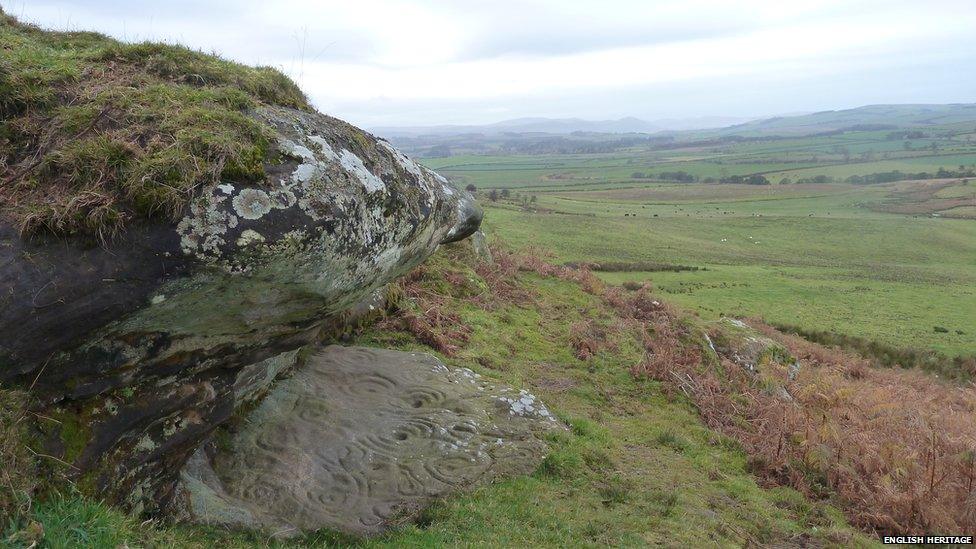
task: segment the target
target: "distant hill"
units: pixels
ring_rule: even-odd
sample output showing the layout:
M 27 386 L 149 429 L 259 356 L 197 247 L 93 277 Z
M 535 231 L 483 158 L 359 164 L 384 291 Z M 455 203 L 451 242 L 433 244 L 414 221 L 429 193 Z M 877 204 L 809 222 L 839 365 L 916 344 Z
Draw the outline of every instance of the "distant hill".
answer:
M 849 131 L 911 130 L 956 124 L 976 123 L 976 104 L 905 104 L 901 105 L 872 105 L 849 109 L 787 115 L 753 120 L 714 116 L 708 117 L 646 121 L 632 117 L 615 120 L 593 121 L 578 119 L 522 118 L 485 125 L 458 125 L 372 128 L 373 133 L 388 139 L 409 154 L 421 157 L 439 157 L 470 154 L 588 154 L 610 152 L 631 147 L 672 147 L 677 143 L 710 143 L 730 140 L 790 137 Z
M 507 134 L 531 134 L 570 135 L 576 133 L 621 134 L 647 134 L 702 131 L 710 135 L 800 135 L 840 130 L 890 129 L 927 126 L 976 121 L 976 103 L 970 104 L 928 104 L 872 105 L 849 109 L 756 119 L 737 117 L 707 116 L 692 118 L 673 118 L 648 121 L 633 117 L 627 117 L 614 120 L 586 120 L 578 118 L 563 118 L 559 119 L 538 117 L 520 118 L 482 125 L 449 125 L 400 127 L 392 126 L 370 128 L 372 132 L 385 138 L 413 138 L 425 136 L 449 137 L 478 135 L 495 137 Z
M 494 136 L 512 133 L 521 134 L 539 134 L 566 135 L 576 133 L 640 133 L 647 134 L 665 131 L 676 131 L 698 129 L 719 128 L 749 121 L 749 118 L 708 116 L 692 118 L 677 118 L 648 121 L 633 117 L 627 117 L 614 120 L 586 120 L 578 118 L 567 118 L 559 119 L 536 117 L 512 119 L 485 125 L 454 125 L 395 127 L 380 127 L 370 128 L 373 133 L 387 138 L 406 137 L 469 135 L 475 134 Z
M 825 111 L 796 116 L 776 117 L 752 121 L 723 128 L 714 132 L 719 135 L 801 135 L 840 130 L 856 130 L 913 128 L 973 121 L 976 122 L 976 104 L 903 104 L 901 105 L 871 105 L 850 109 Z

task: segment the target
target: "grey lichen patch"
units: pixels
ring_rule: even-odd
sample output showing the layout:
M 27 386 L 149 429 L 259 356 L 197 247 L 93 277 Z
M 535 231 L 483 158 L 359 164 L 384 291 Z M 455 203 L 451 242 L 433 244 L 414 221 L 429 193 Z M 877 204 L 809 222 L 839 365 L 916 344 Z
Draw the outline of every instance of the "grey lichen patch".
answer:
M 269 193 L 270 198 L 272 202 L 271 205 L 273 209 L 285 209 L 293 207 L 297 201 L 295 194 L 289 188 L 280 188 L 274 190 Z
M 362 184 L 368 193 L 385 191 L 386 187 L 382 180 L 368 170 L 365 166 L 360 158 L 350 151 L 343 149 L 340 159 L 341 164 L 344 169 L 355 176 Z
M 240 272 L 240 262 L 234 260 L 241 245 L 253 248 L 253 238 L 240 239 L 240 232 L 251 230 L 264 236 L 267 251 L 289 231 L 279 230 L 285 225 L 306 230 L 314 251 L 340 254 L 345 257 L 359 253 L 365 261 L 372 251 L 372 263 L 394 255 L 407 256 L 412 247 L 416 253 L 428 253 L 444 239 L 466 230 L 472 216 L 480 218 L 480 212 L 471 197 L 431 171 L 418 165 L 389 144 L 327 117 L 281 108 L 262 108 L 254 115 L 277 132 L 277 152 L 286 162 L 278 169 L 269 169 L 270 176 L 261 184 L 242 187 L 224 183 L 205 189 L 178 227 L 183 251 L 209 263 Z M 249 250 L 248 261 L 253 262 L 262 255 Z
M 317 135 L 310 135 L 308 138 L 313 144 L 317 146 L 321 154 L 324 155 L 327 160 L 334 161 L 338 158 L 328 141 L 321 136 Z
M 554 421 L 553 417 L 547 408 L 532 394 L 525 390 L 521 390 L 518 395 L 512 396 L 502 396 L 497 400 L 501 403 L 503 408 L 507 408 L 509 414 L 524 417 L 533 417 L 542 418 Z M 509 391 L 502 391 L 506 393 Z
M 262 243 L 266 239 L 259 233 L 251 229 L 246 229 L 237 240 L 237 245 L 241 247 L 245 247 L 249 245 Z
M 267 193 L 259 189 L 248 188 L 240 191 L 234 198 L 232 202 L 235 213 L 244 219 L 253 220 L 259 219 L 272 210 L 273 206 L 272 201 Z
M 225 208 L 221 207 L 228 197 L 221 188 L 219 194 L 212 191 L 217 190 L 215 186 L 192 203 L 188 214 L 181 220 L 176 229 L 181 237 L 181 247 L 184 252 L 202 259 L 218 254 L 221 248 L 226 242 L 224 238 L 228 231 L 237 227 L 238 223 L 238 218 Z
M 394 156 L 398 164 L 402 168 L 408 173 L 414 176 L 417 180 L 421 180 L 425 178 L 425 175 L 419 165 L 389 143 L 380 139 L 379 145 L 385 149 Z
M 546 454 L 545 434 L 563 428 L 534 396 L 490 383 L 468 369 L 450 369 L 428 354 L 333 346 L 318 350 L 291 378 L 279 383 L 246 421 L 245 426 L 213 460 L 200 451 L 182 472 L 183 512 L 194 520 L 209 524 L 264 529 L 277 535 L 291 535 L 328 527 L 358 534 L 374 534 L 417 512 L 435 497 L 502 477 L 534 471 Z

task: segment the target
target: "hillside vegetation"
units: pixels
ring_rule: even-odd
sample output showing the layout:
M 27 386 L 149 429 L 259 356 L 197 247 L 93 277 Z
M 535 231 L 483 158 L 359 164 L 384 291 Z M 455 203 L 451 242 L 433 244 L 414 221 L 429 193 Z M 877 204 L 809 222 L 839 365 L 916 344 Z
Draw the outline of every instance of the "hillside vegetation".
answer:
M 697 267 L 654 274 L 660 289 L 671 300 L 713 318 L 723 313 L 761 317 L 772 323 L 866 347 L 882 348 L 883 362 L 892 363 L 891 354 L 921 356 L 932 350 L 952 357 L 971 356 L 976 345 L 976 292 L 976 271 L 970 258 L 976 253 L 976 122 L 970 121 L 971 105 L 876 107 L 782 119 L 778 124 L 860 120 L 859 116 L 893 114 L 886 129 L 853 126 L 800 136 L 705 135 L 664 144 L 637 143 L 600 154 L 461 155 L 424 160 L 460 183 L 477 187 L 493 210 L 487 220 L 498 234 L 517 247 L 540 245 L 556 252 L 558 262 L 616 264 L 614 271 L 600 274 L 610 282 L 637 281 L 651 277 L 640 265 L 669 265 Z
M 448 248 L 411 274 L 390 295 L 390 313 L 382 323 L 351 336 L 349 343 L 436 353 L 450 365 L 467 367 L 500 382 L 532 390 L 571 427 L 571 432 L 551 438 L 552 453 L 532 476 L 506 481 L 447 499 L 427 512 L 420 522 L 376 539 L 362 542 L 327 532 L 281 544 L 285 546 L 327 546 L 337 543 L 382 547 L 485 544 L 505 546 L 594 546 L 657 543 L 692 545 L 708 541 L 717 544 L 868 543 L 845 524 L 841 514 L 827 501 L 811 501 L 790 488 L 761 489 L 749 471 L 749 459 L 738 441 L 704 426 L 692 402 L 633 369 L 648 354 L 642 342 L 648 334 L 635 316 L 639 309 L 656 316 L 644 294 L 619 294 L 617 306 L 608 301 L 600 281 L 496 248 L 497 265 L 485 265 L 475 260 L 465 243 Z M 45 539 L 51 546 L 67 546 L 93 539 L 98 546 L 141 545 L 246 547 L 268 543 L 264 535 L 244 535 L 197 527 L 144 525 L 62 489 L 36 501 L 28 514 L 2 536 L 9 540 Z
M 523 205 L 521 196 L 490 203 L 486 224 L 516 247 L 542 246 L 556 253 L 558 262 L 621 263 L 615 271 L 599 275 L 613 283 L 653 279 L 666 298 L 712 319 L 724 314 L 762 317 L 774 324 L 868 339 L 902 349 L 933 350 L 952 356 L 971 356 L 976 345 L 976 267 L 970 259 L 976 255 L 976 224 L 971 220 L 882 213 L 866 205 L 884 203 L 897 186 L 753 186 L 664 184 L 637 189 L 584 192 L 538 193 L 536 202 Z M 688 266 L 699 269 L 648 273 L 642 266 L 648 263 Z
M 41 229 L 60 234 L 80 234 L 107 237 L 134 219 L 178 217 L 198 186 L 215 180 L 252 181 L 263 179 L 268 146 L 265 130 L 246 113 L 260 102 L 307 109 L 307 100 L 295 84 L 275 69 L 246 67 L 179 46 L 157 43 L 125 44 L 92 32 L 53 32 L 22 24 L 0 11 L 0 199 L 3 203 L 2 220 L 16 224 L 25 234 Z
M 467 367 L 494 380 L 531 390 L 572 427 L 569 434 L 552 437 L 552 453 L 534 474 L 449 498 L 428 511 L 419 522 L 366 542 L 326 532 L 280 545 L 323 546 L 339 543 L 372 546 L 480 544 L 551 546 L 668 544 L 868 545 L 872 542 L 847 527 L 840 513 L 868 532 L 955 532 L 972 530 L 973 453 L 976 404 L 970 390 L 916 372 L 874 368 L 858 357 L 810 343 L 755 322 L 705 321 L 674 309 L 658 299 L 650 286 L 610 287 L 588 272 L 558 267 L 541 260 L 542 250 L 523 256 L 495 247 L 496 264 L 481 264 L 463 243 L 447 248 L 407 277 L 391 293 L 386 320 L 349 336 L 348 343 L 435 353 L 450 365 Z M 10 540 L 42 536 L 53 544 L 96 538 L 114 544 L 245 547 L 268 542 L 267 538 L 190 526 L 145 525 L 63 491 L 36 501 L 31 511 L 4 535 Z M 751 352 L 754 367 L 753 373 L 739 360 Z

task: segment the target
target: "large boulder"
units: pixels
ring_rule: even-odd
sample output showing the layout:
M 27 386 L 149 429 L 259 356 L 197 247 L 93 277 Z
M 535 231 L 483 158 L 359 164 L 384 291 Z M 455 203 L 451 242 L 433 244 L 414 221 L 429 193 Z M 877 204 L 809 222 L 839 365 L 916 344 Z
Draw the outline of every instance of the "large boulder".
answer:
M 467 369 L 451 369 L 428 354 L 334 345 L 316 350 L 286 379 L 281 380 L 238 428 L 216 437 L 216 442 L 197 451 L 183 470 L 177 505 L 184 517 L 206 524 L 263 530 L 282 537 L 327 528 L 358 534 L 375 534 L 416 514 L 434 497 L 502 477 L 532 472 L 545 456 L 544 434 L 563 428 L 536 397 L 488 381 Z
M 275 142 L 264 180 L 253 184 L 214 183 L 196 192 L 181 221 L 132 224 L 123 235 L 103 245 L 43 235 L 25 239 L 11 226 L 0 224 L 0 383 L 30 387 L 39 419 L 38 434 L 46 452 L 66 464 L 82 489 L 136 509 L 156 510 L 170 500 L 179 468 L 209 434 L 241 405 L 241 383 L 252 382 L 251 399 L 275 377 L 266 360 L 310 343 L 381 305 L 381 287 L 420 263 L 442 243 L 461 239 L 478 230 L 482 213 L 469 194 L 401 154 L 389 144 L 332 117 L 283 107 L 261 106 L 250 114 L 269 128 Z

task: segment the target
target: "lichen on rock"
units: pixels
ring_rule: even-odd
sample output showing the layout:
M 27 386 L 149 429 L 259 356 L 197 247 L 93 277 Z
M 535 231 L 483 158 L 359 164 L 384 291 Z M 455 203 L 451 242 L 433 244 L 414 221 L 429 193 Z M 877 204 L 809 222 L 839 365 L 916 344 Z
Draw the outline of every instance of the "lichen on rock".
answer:
M 242 402 L 234 390 L 238 373 L 269 358 L 320 340 L 325 327 L 348 321 L 347 312 L 372 299 L 384 285 L 415 267 L 444 243 L 468 236 L 480 226 L 481 212 L 471 196 L 371 135 L 323 114 L 262 104 L 247 115 L 268 129 L 273 150 L 264 167 L 265 178 L 258 181 L 219 181 L 201 187 L 178 222 L 133 225 L 117 239 L 94 248 L 79 240 L 21 236 L 13 226 L 0 224 L 0 279 L 10 291 L 0 296 L 0 381 L 33 386 L 39 411 L 55 407 L 67 414 L 85 409 L 86 435 L 70 457 L 77 474 L 89 479 L 96 495 L 137 510 L 156 511 L 168 505 L 178 468 L 217 426 L 231 418 Z M 48 429 L 51 455 L 66 457 L 59 429 Z

